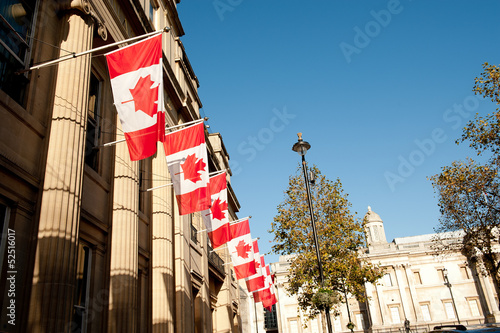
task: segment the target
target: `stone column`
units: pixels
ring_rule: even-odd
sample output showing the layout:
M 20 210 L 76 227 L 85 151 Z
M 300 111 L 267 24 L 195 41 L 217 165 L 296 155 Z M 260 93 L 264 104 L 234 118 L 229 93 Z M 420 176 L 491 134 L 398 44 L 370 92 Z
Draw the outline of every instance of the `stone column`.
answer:
M 411 319 L 410 315 L 411 313 L 410 308 L 408 304 L 408 298 L 406 293 L 406 289 L 405 280 L 402 270 L 403 270 L 405 265 L 403 264 L 399 264 L 394 266 L 394 269 L 397 282 L 401 300 L 404 317 L 406 317 L 402 319 Z
M 422 315 L 421 310 L 419 305 L 418 294 L 416 290 L 414 279 L 413 272 L 410 268 L 410 264 L 404 266 L 406 277 L 409 282 L 409 284 L 410 298 L 413 310 L 414 316 L 413 318 L 408 318 L 411 322 L 411 320 L 415 320 L 418 323 L 424 321 Z
M 55 83 L 54 102 L 48 140 L 47 157 L 41 201 L 37 245 L 33 275 L 28 328 L 29 332 L 66 332 L 71 325 L 75 287 L 76 264 L 84 159 L 85 132 L 87 117 L 88 93 L 91 59 L 90 54 L 59 63 Z M 62 18 L 60 49 L 78 53 L 92 48 L 93 30 L 93 23 L 90 17 L 79 11 L 73 11 Z M 60 57 L 67 55 L 67 51 L 60 51 Z M 51 69 L 40 69 L 40 71 L 48 71 Z
M 365 286 L 366 295 L 368 298 L 366 302 L 367 304 L 369 318 L 370 320 L 371 328 L 376 328 L 382 325 L 382 323 L 377 311 L 375 302 L 374 301 L 374 285 L 370 283 L 366 283 Z M 376 297 L 378 298 L 379 296 L 377 293 Z
M 194 298 L 192 293 L 190 251 L 190 218 L 188 215 L 178 216 L 178 207 L 176 202 L 174 202 L 174 240 L 175 270 L 175 305 L 176 309 L 175 316 L 175 332 L 179 333 L 190 332 L 194 332 Z
M 157 189 L 152 192 L 152 198 L 153 210 L 151 223 L 152 225 L 152 285 L 152 327 L 154 333 L 169 332 L 174 332 L 173 317 L 175 302 L 173 250 L 173 221 L 172 217 L 173 209 L 173 186 L 168 186 Z M 171 182 L 163 147 L 159 145 L 157 153 L 157 157 L 153 159 L 152 172 L 153 175 L 152 188 L 167 184 Z
M 487 322 L 493 323 L 498 322 L 500 316 L 500 312 L 498 309 L 497 300 L 495 299 L 494 288 L 492 281 L 490 277 L 479 274 L 479 283 L 483 290 L 485 296 L 488 313 L 484 314 L 486 315 Z
M 108 332 L 127 332 L 131 333 L 136 332 L 137 320 L 137 290 L 138 268 L 138 225 L 139 219 L 138 215 L 139 173 L 139 162 L 131 162 L 126 143 L 120 143 L 116 145 L 113 197 L 113 209 L 111 235 L 110 288 L 109 313 Z M 116 122 L 120 128 L 118 118 Z
M 391 321 L 389 320 L 390 316 L 384 296 L 382 288 L 379 284 L 375 284 L 375 291 L 376 289 L 378 303 L 379 311 L 381 318 L 380 317 L 383 326 L 390 323 Z

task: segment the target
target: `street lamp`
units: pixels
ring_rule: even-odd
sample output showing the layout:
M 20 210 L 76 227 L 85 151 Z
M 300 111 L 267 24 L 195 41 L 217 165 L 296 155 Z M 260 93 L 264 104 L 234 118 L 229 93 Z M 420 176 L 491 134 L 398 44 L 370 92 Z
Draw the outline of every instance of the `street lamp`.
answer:
M 305 158 L 306 153 L 311 146 L 310 144 L 302 139 L 302 133 L 298 133 L 298 141 L 293 145 L 292 150 L 296 152 L 301 156 L 302 160 L 302 166 L 305 182 L 307 196 L 309 209 L 311 218 L 311 222 L 316 253 L 320 278 L 321 286 L 324 287 L 324 280 L 323 269 L 320 255 L 315 222 L 309 184 L 309 180 Z M 328 332 L 332 333 L 332 330 L 330 314 L 330 310 L 329 306 L 326 306 L 325 309 Z
M 353 331 L 354 325 L 352 322 L 350 313 L 348 297 L 347 296 L 346 279 L 345 276 L 343 280 L 344 282 L 343 288 L 344 292 L 344 295 L 346 303 L 348 317 L 349 323 L 348 321 L 347 327 L 352 333 Z
M 449 282 L 447 269 L 445 268 L 443 268 L 442 273 L 443 271 L 443 276 L 445 283 L 445 284 L 449 289 L 451 297 L 454 310 L 457 318 L 458 324 L 460 324 L 460 321 L 454 298 L 452 291 L 452 286 L 450 282 Z

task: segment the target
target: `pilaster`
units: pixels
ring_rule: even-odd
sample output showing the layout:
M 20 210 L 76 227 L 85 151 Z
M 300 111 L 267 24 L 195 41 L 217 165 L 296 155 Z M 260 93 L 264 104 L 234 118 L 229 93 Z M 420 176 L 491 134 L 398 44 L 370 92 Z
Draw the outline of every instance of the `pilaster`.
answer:
M 418 301 L 418 295 L 415 287 L 415 283 L 413 275 L 413 271 L 411 269 L 409 264 L 404 266 L 404 269 L 407 279 L 409 282 L 410 299 L 413 311 L 414 317 L 412 318 L 407 318 L 411 321 L 416 321 L 417 323 L 424 322 Z
M 173 248 L 173 220 L 172 216 L 173 208 L 173 186 L 168 186 L 154 190 L 152 198 L 153 205 L 152 224 L 152 282 L 153 286 L 152 301 L 152 320 L 154 333 L 173 332 L 174 328 L 174 311 L 175 303 Z M 171 182 L 165 156 L 164 150 L 161 146 L 157 152 L 157 157 L 153 159 L 153 176 L 152 188 Z
M 485 314 L 486 320 L 487 322 L 494 323 L 498 322 L 500 319 L 500 312 L 498 309 L 497 301 L 494 294 L 494 287 L 491 281 L 492 281 L 490 277 L 479 274 L 479 278 L 480 284 L 484 292 L 485 296 L 488 313 Z
M 404 315 L 404 319 L 411 318 L 410 313 L 411 315 L 411 311 L 408 302 L 408 298 L 406 292 L 406 286 L 405 282 L 406 280 L 403 271 L 406 265 L 400 264 L 394 266 L 395 275 L 397 280 L 397 283 L 400 295 L 401 302 Z
M 175 312 L 175 332 L 181 333 L 194 331 L 194 299 L 191 278 L 190 251 L 190 219 L 189 215 L 179 216 L 177 203 L 175 200 L 174 205 L 174 244 L 175 266 L 175 307 L 180 310 Z
M 377 314 L 379 313 L 376 309 L 376 305 L 374 299 L 374 287 L 375 285 L 370 283 L 366 283 L 365 288 L 367 299 L 368 311 L 371 322 L 370 325 L 371 323 L 372 328 L 381 326 L 382 324 L 380 316 Z M 377 295 L 377 299 L 379 297 L 378 293 Z
M 125 143 L 116 145 L 114 182 L 113 193 L 113 208 L 111 238 L 110 283 L 109 316 L 108 332 L 136 332 L 137 320 L 136 316 L 137 310 L 138 250 L 138 196 L 139 190 L 138 173 L 138 162 L 131 162 L 127 146 Z M 121 123 L 117 120 L 118 127 Z
M 47 151 L 47 157 L 41 201 L 37 248 L 35 258 L 28 327 L 31 332 L 63 332 L 71 326 L 75 288 L 76 263 L 84 160 L 85 133 L 87 117 L 88 94 L 91 59 L 90 54 L 62 62 L 58 66 L 55 83 L 54 100 Z M 93 23 L 91 18 L 79 11 L 71 11 L 62 18 L 60 52 L 60 57 L 67 55 L 68 50 L 76 53 L 92 49 Z

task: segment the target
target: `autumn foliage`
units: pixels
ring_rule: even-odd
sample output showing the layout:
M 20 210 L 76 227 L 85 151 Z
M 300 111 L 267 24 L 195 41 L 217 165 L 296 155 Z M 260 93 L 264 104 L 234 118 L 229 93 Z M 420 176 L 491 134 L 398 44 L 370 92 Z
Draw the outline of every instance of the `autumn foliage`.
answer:
M 299 167 L 296 174 L 289 179 L 289 185 L 285 192 L 285 199 L 277 208 L 277 214 L 274 218 L 271 231 L 274 235 L 274 244 L 272 248 L 272 252 L 283 255 L 293 255 L 289 273 L 289 281 L 286 286 L 286 290 L 291 294 L 296 295 L 301 309 L 311 317 L 316 316 L 322 309 L 321 303 L 316 302 L 318 290 L 329 291 L 333 305 L 332 311 L 337 312 L 336 304 L 345 302 L 344 286 L 349 295 L 363 301 L 365 296 L 364 291 L 364 282 L 375 282 L 380 276 L 379 270 L 365 261 L 358 249 L 364 245 L 364 237 L 362 221 L 356 219 L 350 210 L 351 206 L 338 178 L 334 183 L 322 175 L 317 167 L 312 168 L 316 178 L 315 185 L 311 186 L 311 192 L 315 215 L 318 240 L 325 279 L 325 287 L 321 288 L 319 273 L 305 185 L 301 167 Z
M 455 161 L 450 165 L 442 168 L 440 173 L 429 178 L 438 196 L 438 203 L 441 215 L 436 231 L 440 233 L 451 232 L 451 235 L 462 235 L 460 242 L 450 242 L 442 237 L 436 240 L 436 247 L 446 250 L 460 250 L 467 258 L 471 269 L 483 274 L 488 275 L 492 278 L 499 292 L 500 271 L 499 257 L 497 251 L 500 239 L 500 180 L 499 176 L 500 158 L 500 111 L 497 107 L 496 112 L 483 117 L 478 115 L 465 126 L 461 139 L 457 140 L 457 144 L 467 142 L 482 162 L 469 158 L 464 161 Z M 475 79 L 474 92 L 500 105 L 500 72 L 498 66 L 485 63 L 481 75 Z

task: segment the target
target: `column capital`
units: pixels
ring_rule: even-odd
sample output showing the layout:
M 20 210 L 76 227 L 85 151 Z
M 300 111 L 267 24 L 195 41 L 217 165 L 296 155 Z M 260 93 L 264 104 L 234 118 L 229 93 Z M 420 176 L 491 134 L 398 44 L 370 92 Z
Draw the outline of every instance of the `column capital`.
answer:
M 60 7 L 61 12 L 76 11 L 84 17 L 89 17 L 93 20 L 97 33 L 104 41 L 107 40 L 107 30 L 104 21 L 95 8 L 91 0 L 69 0 L 62 3 L 61 8 Z

